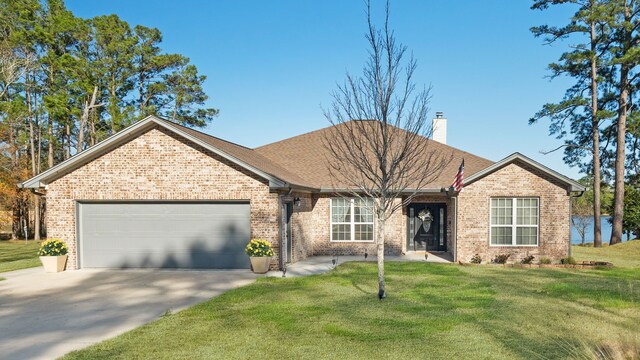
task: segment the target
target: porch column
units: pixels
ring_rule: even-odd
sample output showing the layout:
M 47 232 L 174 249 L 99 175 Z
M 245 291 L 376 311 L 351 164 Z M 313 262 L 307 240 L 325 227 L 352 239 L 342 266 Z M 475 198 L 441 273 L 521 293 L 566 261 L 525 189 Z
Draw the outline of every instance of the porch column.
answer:
M 453 200 L 453 210 L 454 212 L 452 228 L 452 247 L 451 251 L 454 263 L 455 262 L 457 262 L 457 235 L 458 205 L 458 197 L 454 195 Z

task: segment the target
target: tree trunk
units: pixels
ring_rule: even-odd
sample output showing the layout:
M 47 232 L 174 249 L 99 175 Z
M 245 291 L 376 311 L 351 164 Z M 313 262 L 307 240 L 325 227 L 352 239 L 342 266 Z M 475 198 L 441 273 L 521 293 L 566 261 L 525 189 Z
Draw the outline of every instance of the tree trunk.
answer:
M 78 139 L 76 149 L 76 153 L 83 151 L 84 145 L 84 134 L 85 128 L 88 123 L 91 110 L 96 106 L 95 102 L 96 102 L 98 87 L 94 86 L 93 92 L 89 101 L 85 101 L 83 112 L 79 126 Z
M 41 226 L 40 228 L 41 223 L 40 202 L 40 196 L 36 194 L 33 194 L 34 214 L 34 240 L 40 240 Z
M 9 148 L 11 163 L 11 172 L 14 173 L 16 172 L 17 160 L 17 154 L 15 150 L 17 146 L 14 131 L 14 124 L 10 121 L 8 125 Z M 11 238 L 15 240 L 19 233 L 19 225 L 20 217 L 19 219 L 20 209 L 18 203 L 18 198 L 17 196 L 14 202 L 13 200 L 12 209 L 13 220 L 12 223 L 12 231 Z M 8 88 L 6 94 L 8 99 L 10 97 L 9 90 Z
M 144 87 L 145 78 L 143 69 L 140 70 L 138 89 L 139 95 L 139 112 L 138 117 L 141 118 L 145 115 L 143 110 L 144 108 L 144 100 L 145 96 Z M 141 58 L 140 62 L 143 63 L 143 58 Z
M 90 122 L 90 140 L 90 146 L 94 146 L 96 142 L 96 134 L 95 125 L 96 119 L 90 115 L 90 118 L 92 118 Z
M 40 119 L 38 115 L 39 114 L 35 114 L 35 120 L 37 132 L 38 145 L 37 147 L 36 168 L 38 175 L 41 171 L 41 159 L 42 137 L 42 130 L 40 124 Z
M 597 99 L 598 97 L 597 70 L 597 47 L 596 49 L 597 41 L 595 31 L 595 23 L 591 22 L 590 26 L 591 50 L 592 54 L 591 65 L 591 88 L 592 122 L 592 137 L 593 141 L 592 145 L 593 167 L 593 183 L 594 199 L 593 203 L 594 225 L 594 247 L 601 247 L 602 242 L 601 237 L 601 169 L 599 154 L 599 120 L 597 115 L 598 107 Z
M 89 106 L 87 101 L 85 101 L 82 115 L 80 121 L 78 132 L 76 147 L 76 154 L 78 154 L 83 151 L 84 145 L 84 129 L 88 120 Z
M 627 64 L 622 62 L 620 72 L 620 93 L 618 101 L 618 113 L 617 126 L 616 149 L 615 170 L 614 191 L 614 212 L 613 217 L 612 232 L 610 240 L 610 246 L 622 242 L 623 230 L 624 198 L 625 152 L 626 140 L 626 130 L 628 91 L 628 76 L 629 70 Z
M 52 115 L 49 115 L 48 120 L 48 127 L 47 131 L 48 139 L 48 168 L 52 168 L 54 164 L 54 157 L 53 140 L 54 142 L 53 135 L 53 120 L 51 116 Z
M 27 80 L 26 93 L 27 106 L 28 110 L 29 134 L 29 145 L 32 175 L 32 176 L 36 176 L 37 172 L 35 154 L 35 137 L 33 113 L 33 108 L 30 85 L 28 80 L 29 78 L 29 73 L 27 69 L 26 76 Z M 34 228 L 34 240 L 40 240 L 40 205 L 39 196 L 35 194 L 32 194 L 33 200 Z
M 64 147 L 64 160 L 70 159 L 71 155 L 71 133 L 70 126 L 68 123 L 65 125 L 66 141 L 66 147 Z
M 111 87 L 110 92 L 111 96 L 110 103 L 111 135 L 116 133 L 120 124 L 116 124 L 117 118 L 116 120 L 117 104 L 116 106 L 117 100 L 117 95 L 116 91 L 115 78 L 112 71 Z
M 378 282 L 379 290 L 378 294 L 380 299 L 386 297 L 385 283 L 384 274 L 384 253 L 385 231 L 385 225 L 386 219 L 383 217 L 379 217 L 378 220 L 377 243 L 377 256 L 378 278 Z

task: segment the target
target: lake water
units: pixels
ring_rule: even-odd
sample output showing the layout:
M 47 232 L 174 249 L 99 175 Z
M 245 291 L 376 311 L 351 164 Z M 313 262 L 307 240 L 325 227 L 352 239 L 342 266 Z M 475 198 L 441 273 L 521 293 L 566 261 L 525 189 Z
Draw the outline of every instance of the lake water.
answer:
M 607 243 L 609 242 L 612 230 L 612 226 L 610 222 L 609 223 L 610 216 L 601 216 L 601 238 L 603 243 Z M 574 226 L 572 224 L 571 229 L 571 242 L 574 244 L 581 244 L 581 239 L 580 235 Z M 585 234 L 585 243 L 593 242 L 593 221 L 591 221 L 589 225 Z M 626 234 L 623 235 L 623 240 L 626 241 Z M 631 238 L 634 238 L 633 233 Z

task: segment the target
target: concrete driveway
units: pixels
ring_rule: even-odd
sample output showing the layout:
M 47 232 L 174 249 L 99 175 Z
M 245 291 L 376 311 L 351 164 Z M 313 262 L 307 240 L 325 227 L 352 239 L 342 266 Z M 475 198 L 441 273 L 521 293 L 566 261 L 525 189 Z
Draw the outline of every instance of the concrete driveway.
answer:
M 247 270 L 213 271 L 129 270 L 81 270 L 50 274 L 45 273 L 41 267 L 0 274 L 5 280 L 0 282 L 0 359 L 53 359 L 75 350 L 115 336 L 158 318 L 168 311 L 175 312 L 208 299 L 225 291 L 251 283 L 258 277 Z

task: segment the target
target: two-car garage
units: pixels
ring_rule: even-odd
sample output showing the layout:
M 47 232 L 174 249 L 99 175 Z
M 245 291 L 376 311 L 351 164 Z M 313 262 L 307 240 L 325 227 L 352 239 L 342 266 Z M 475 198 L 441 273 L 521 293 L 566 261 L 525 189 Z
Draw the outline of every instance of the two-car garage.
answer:
M 20 184 L 21 188 L 32 189 L 46 197 L 46 237 L 64 240 L 69 249 L 66 269 L 93 268 L 244 269 L 250 269 L 250 261 L 244 250 L 252 237 L 266 240 L 276 247 L 280 240 L 281 210 L 279 200 L 283 189 L 291 189 L 291 184 L 280 177 L 298 179 L 294 175 L 253 150 L 153 116 L 149 116 L 59 164 Z
M 222 269 L 248 268 L 249 262 L 243 250 L 250 238 L 250 206 L 249 202 L 165 201 L 114 201 L 110 202 L 77 202 L 78 268 L 167 268 Z

